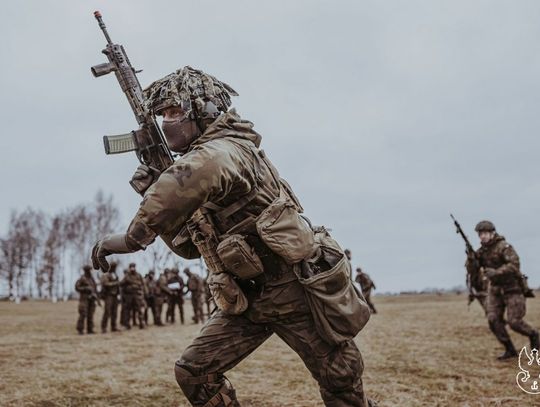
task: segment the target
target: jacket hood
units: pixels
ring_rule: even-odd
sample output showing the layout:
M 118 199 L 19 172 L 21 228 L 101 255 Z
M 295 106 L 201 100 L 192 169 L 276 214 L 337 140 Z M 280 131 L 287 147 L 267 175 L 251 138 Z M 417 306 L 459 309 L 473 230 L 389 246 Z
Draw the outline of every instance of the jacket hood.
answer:
M 251 141 L 257 148 L 260 145 L 262 138 L 253 128 L 253 123 L 242 119 L 237 113 L 235 109 L 231 109 L 231 110 L 217 118 L 206 130 L 200 137 L 191 144 L 190 150 L 195 147 L 214 139 L 229 137 L 238 138 Z

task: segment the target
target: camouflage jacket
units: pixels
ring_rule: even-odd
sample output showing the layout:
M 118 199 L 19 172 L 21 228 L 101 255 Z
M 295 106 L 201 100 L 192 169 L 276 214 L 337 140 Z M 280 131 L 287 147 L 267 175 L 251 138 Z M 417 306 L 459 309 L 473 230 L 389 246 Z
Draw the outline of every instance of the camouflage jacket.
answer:
M 161 174 L 157 181 L 146 191 L 140 207 L 128 229 L 126 241 L 136 249 L 146 248 L 159 235 L 174 252 L 185 258 L 196 258 L 200 255 L 188 236 L 182 243 L 175 246 L 172 242 L 195 212 L 205 203 L 212 203 L 221 207 L 226 207 L 246 196 L 255 188 L 257 192 L 253 199 L 228 219 L 228 223 L 236 224 L 247 218 L 259 215 L 279 194 L 281 180 L 276 176 L 277 172 L 271 164 L 261 164 L 261 153 L 258 148 L 262 137 L 253 130 L 253 124 L 240 118 L 234 109 L 217 118 L 207 129 L 202 136 L 192 144 L 189 151 Z M 262 256 L 265 269 L 281 269 L 273 264 L 265 264 L 266 260 L 277 262 L 272 256 Z M 222 234 L 228 229 L 225 225 L 215 221 L 216 226 Z M 297 202 L 296 198 L 288 188 L 287 192 Z
M 80 294 L 80 300 L 85 301 L 89 299 L 97 299 L 97 288 L 96 283 L 93 277 L 87 277 L 83 274 L 76 282 L 75 287 L 76 291 Z
M 520 261 L 516 252 L 512 246 L 508 244 L 503 236 L 497 235 L 486 245 L 483 245 L 476 251 L 480 266 L 485 269 L 489 268 L 497 270 L 497 275 L 490 280 L 491 285 L 502 287 L 507 291 L 517 289 L 521 290 L 520 285 L 521 274 L 520 271 Z
M 134 294 L 140 296 L 146 296 L 146 289 L 143 278 L 138 272 L 132 273 L 128 271 L 124 276 L 120 284 L 121 287 L 124 294 L 132 295 Z
M 186 284 L 190 292 L 198 294 L 202 294 L 204 291 L 204 283 L 202 278 L 196 275 L 192 274 L 188 279 Z
M 158 283 L 157 285 L 159 292 L 158 296 L 163 296 L 172 294 L 171 290 L 168 287 L 168 281 L 167 277 L 165 273 L 161 273 L 158 279 Z
M 149 297 L 154 297 L 159 295 L 159 289 L 157 280 L 153 279 L 152 278 L 151 280 L 149 276 L 145 276 L 144 279 L 145 286 L 147 291 L 146 295 Z
M 367 291 L 373 289 L 375 289 L 375 286 L 372 280 L 369 276 L 368 274 L 362 272 L 357 274 L 355 281 L 360 284 L 362 291 Z
M 114 272 L 104 273 L 101 277 L 101 293 L 103 297 L 108 296 L 117 296 L 119 292 L 119 280 L 117 274 Z

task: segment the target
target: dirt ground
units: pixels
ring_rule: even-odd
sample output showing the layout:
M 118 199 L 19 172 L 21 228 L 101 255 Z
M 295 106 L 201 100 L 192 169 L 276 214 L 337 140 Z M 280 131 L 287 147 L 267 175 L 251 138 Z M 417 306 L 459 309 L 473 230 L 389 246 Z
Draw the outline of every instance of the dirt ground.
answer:
M 77 302 L 53 303 L 33 301 L 20 304 L 0 303 L 0 406 L 188 406 L 174 380 L 173 367 L 175 361 L 201 327 L 193 324 L 130 330 L 114 334 L 76 335 Z M 447 295 L 374 297 L 379 313 L 373 317 L 356 340 L 363 354 L 365 367 L 364 377 L 367 394 L 378 401 L 380 406 L 464 406 L 540 406 L 540 395 L 527 395 L 516 386 L 517 361 L 501 362 L 493 360 L 502 350 L 491 334 L 479 305 L 474 303 L 468 311 L 465 296 Z M 316 384 L 298 357 L 277 338 L 273 337 L 227 375 L 235 385 L 242 406 L 322 406 Z M 540 327 L 540 297 L 528 301 L 528 322 Z M 526 338 L 512 333 L 517 349 L 528 343 Z M 98 308 L 95 319 L 98 329 L 102 310 Z

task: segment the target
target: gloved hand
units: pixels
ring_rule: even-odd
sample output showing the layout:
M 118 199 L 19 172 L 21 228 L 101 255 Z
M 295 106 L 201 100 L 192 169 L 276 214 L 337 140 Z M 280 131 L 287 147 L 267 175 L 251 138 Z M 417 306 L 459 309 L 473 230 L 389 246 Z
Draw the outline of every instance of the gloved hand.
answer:
M 92 260 L 93 268 L 97 270 L 100 269 L 104 272 L 109 272 L 110 266 L 105 257 L 111 254 L 129 253 L 134 252 L 127 245 L 125 234 L 116 234 L 114 235 L 110 235 L 98 241 L 94 246 L 92 250 Z
M 490 280 L 495 277 L 499 274 L 496 269 L 490 268 L 485 268 L 484 271 L 484 275 Z
M 157 180 L 160 174 L 159 170 L 155 168 L 148 166 L 144 164 L 138 165 L 138 167 L 132 177 L 130 183 L 135 190 L 141 195 L 144 195 L 145 191 Z

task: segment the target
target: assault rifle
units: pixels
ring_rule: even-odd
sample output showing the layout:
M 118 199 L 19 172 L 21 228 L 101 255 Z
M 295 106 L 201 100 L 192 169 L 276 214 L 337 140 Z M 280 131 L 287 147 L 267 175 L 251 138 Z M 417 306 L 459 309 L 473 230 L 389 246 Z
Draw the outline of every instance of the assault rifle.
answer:
M 131 64 L 123 46 L 112 42 L 99 11 L 95 11 L 94 15 L 107 41 L 106 47 L 101 52 L 106 55 L 109 62 L 96 65 L 90 68 L 95 78 L 114 72 L 122 90 L 126 96 L 140 128 L 125 134 L 103 137 L 104 145 L 106 154 L 117 154 L 134 150 L 140 162 L 156 170 L 160 173 L 169 167 L 174 161 L 173 157 L 154 115 L 144 107 L 143 91 L 136 75 L 140 71 L 136 71 Z M 129 182 L 137 192 L 141 193 L 144 185 L 135 180 Z
M 468 304 L 470 305 L 474 299 L 478 299 L 479 296 L 478 291 L 483 291 L 482 287 L 478 285 L 481 284 L 481 277 L 480 273 L 481 267 L 479 260 L 473 247 L 465 234 L 463 230 L 458 222 L 452 214 L 450 214 L 456 228 L 456 233 L 460 234 L 465 242 L 466 252 L 470 266 L 467 271 L 466 282 L 469 293 L 469 297 Z

